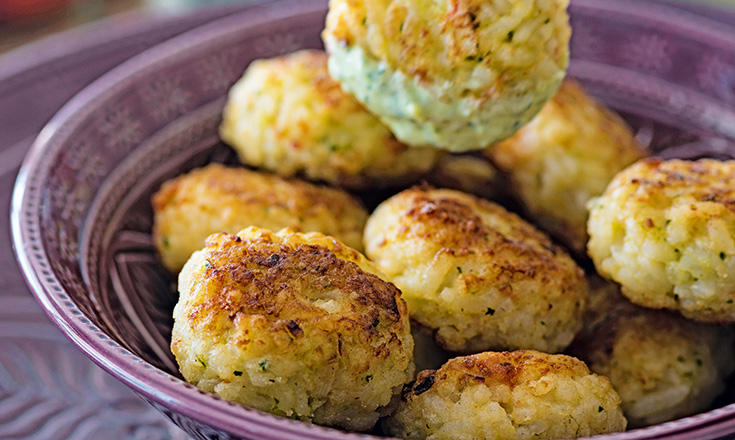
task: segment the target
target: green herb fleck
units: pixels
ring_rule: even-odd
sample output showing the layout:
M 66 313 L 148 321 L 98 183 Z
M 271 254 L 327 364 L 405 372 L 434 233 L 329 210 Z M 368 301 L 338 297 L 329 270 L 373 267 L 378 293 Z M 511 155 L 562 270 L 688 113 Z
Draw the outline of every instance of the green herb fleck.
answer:
M 512 42 L 514 35 L 514 30 L 510 30 L 512 31 L 509 31 L 505 40 L 507 42 Z
M 207 366 L 207 364 L 201 356 L 197 356 L 196 359 L 196 361 L 200 363 L 202 366 L 206 368 Z
M 696 359 L 696 363 L 698 366 L 702 366 L 703 365 L 703 361 L 700 359 Z
M 682 356 L 678 356 L 677 359 L 678 362 L 684 362 L 685 360 L 686 359 Z
M 233 372 L 234 376 L 238 376 L 238 377 L 243 375 L 243 372 L 238 370 L 234 370 Z
M 167 236 L 163 236 L 162 239 L 162 244 L 164 248 L 169 248 L 170 246 L 169 238 Z
M 380 323 L 380 321 L 378 317 L 375 317 L 373 320 L 372 325 L 374 328 L 378 326 Z
M 267 367 L 268 363 L 267 359 L 261 360 L 258 364 L 262 371 L 267 371 Z
M 604 408 L 602 406 L 598 406 L 598 412 L 600 412 L 604 411 Z
M 720 252 L 719 256 L 721 260 L 725 260 L 726 256 L 725 252 Z
M 693 372 L 689 371 L 685 372 L 683 374 L 684 377 L 691 378 L 693 377 Z
M 488 307 L 485 313 L 485 315 L 488 315 L 493 316 L 495 314 L 495 310 L 492 308 Z
M 365 377 L 365 381 L 368 383 L 373 379 L 373 375 L 368 375 Z
M 457 270 L 459 274 L 462 274 L 463 272 L 461 267 L 457 266 Z

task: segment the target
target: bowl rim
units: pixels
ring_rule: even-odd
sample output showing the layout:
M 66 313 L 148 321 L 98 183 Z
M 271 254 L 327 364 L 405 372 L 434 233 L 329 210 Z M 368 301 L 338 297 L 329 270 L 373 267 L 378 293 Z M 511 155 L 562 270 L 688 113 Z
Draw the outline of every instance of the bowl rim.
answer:
M 261 25 L 268 22 L 326 10 L 326 0 L 278 0 L 270 3 L 262 2 L 244 11 L 192 29 L 144 51 L 109 71 L 76 94 L 46 125 L 35 140 L 21 166 L 14 189 L 11 204 L 11 228 L 13 247 L 24 277 L 34 295 L 54 324 L 95 363 L 139 394 L 160 406 L 205 425 L 210 424 L 232 435 L 253 436 L 276 439 L 288 435 L 310 439 L 338 437 L 348 439 L 377 438 L 366 434 L 344 432 L 276 416 L 241 406 L 200 390 L 182 380 L 154 367 L 110 338 L 77 308 L 54 275 L 41 243 L 39 230 L 41 185 L 51 159 L 45 152 L 64 141 L 71 127 L 78 126 L 96 102 L 101 102 L 131 77 L 183 57 L 194 47 L 229 39 L 244 27 Z M 657 22 L 675 31 L 708 39 L 708 43 L 731 47 L 735 37 L 735 29 L 725 24 L 665 5 L 652 3 L 643 4 L 635 0 L 572 0 L 572 8 L 591 8 L 605 13 L 622 14 L 641 20 Z M 699 438 L 710 438 L 735 432 L 735 403 L 703 413 L 640 429 L 595 437 L 610 440 L 662 438 L 678 439 L 697 434 Z

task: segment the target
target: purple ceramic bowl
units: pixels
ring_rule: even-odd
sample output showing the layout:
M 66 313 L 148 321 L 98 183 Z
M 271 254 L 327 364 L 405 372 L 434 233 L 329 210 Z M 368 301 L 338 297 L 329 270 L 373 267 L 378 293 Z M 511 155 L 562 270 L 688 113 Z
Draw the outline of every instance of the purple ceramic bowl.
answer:
M 153 250 L 150 235 L 152 218 L 149 197 L 165 179 L 212 161 L 233 161 L 232 153 L 218 141 L 217 130 L 226 92 L 253 59 L 278 55 L 302 48 L 320 48 L 326 0 L 285 0 L 259 6 L 195 30 L 148 50 L 102 77 L 70 101 L 40 134 L 22 167 L 13 198 L 12 219 L 14 246 L 27 280 L 46 312 L 68 337 L 92 359 L 196 438 L 309 439 L 352 439 L 368 437 L 281 418 L 239 406 L 197 389 L 183 381 L 168 350 L 175 296 Z M 574 32 L 570 74 L 585 84 L 592 93 L 620 111 L 637 131 L 639 139 L 662 156 L 735 158 L 735 29 L 663 6 L 643 4 L 634 0 L 578 0 L 570 6 Z M 712 411 L 656 426 L 602 437 L 607 439 L 714 438 L 735 432 L 735 386 Z

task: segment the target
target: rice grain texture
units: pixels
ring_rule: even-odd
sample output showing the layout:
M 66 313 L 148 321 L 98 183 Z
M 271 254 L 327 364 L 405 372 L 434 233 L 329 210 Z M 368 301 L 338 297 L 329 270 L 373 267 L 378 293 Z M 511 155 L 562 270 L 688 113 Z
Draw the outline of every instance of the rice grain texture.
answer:
M 249 407 L 300 420 L 358 431 L 370 430 L 392 400 L 413 376 L 413 345 L 406 308 L 397 288 L 379 277 L 373 265 L 358 252 L 323 234 L 315 233 L 300 234 L 285 229 L 277 233 L 250 227 L 235 235 L 220 233 L 209 237 L 205 248 L 193 254 L 179 276 L 180 299 L 175 308 L 171 347 L 185 379 L 199 388 Z

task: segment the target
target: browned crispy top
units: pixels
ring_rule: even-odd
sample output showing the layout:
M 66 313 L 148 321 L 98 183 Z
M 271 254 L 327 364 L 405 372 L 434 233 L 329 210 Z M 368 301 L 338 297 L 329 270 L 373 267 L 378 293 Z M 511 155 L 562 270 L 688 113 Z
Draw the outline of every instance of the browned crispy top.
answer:
M 579 376 L 589 374 L 589 370 L 584 363 L 575 358 L 562 355 L 551 355 L 532 350 L 519 350 L 511 352 L 486 352 L 452 359 L 438 370 L 426 370 L 419 373 L 415 382 L 405 387 L 403 399 L 422 394 L 438 384 L 445 383 L 452 383 L 456 389 L 461 390 L 472 384 L 484 384 L 488 386 L 503 385 L 513 388 L 519 385 L 551 374 L 569 376 Z
M 288 330 L 295 339 L 302 335 L 302 326 L 314 323 L 324 326 L 331 320 L 349 317 L 350 325 L 369 333 L 376 333 L 379 328 L 399 324 L 406 305 L 399 300 L 400 292 L 395 286 L 370 273 L 363 271 L 356 263 L 340 258 L 327 247 L 315 244 L 301 243 L 297 245 L 261 240 L 246 240 L 236 235 L 220 233 L 208 237 L 204 254 L 204 270 L 198 276 L 197 283 L 202 283 L 204 295 L 199 294 L 189 305 L 188 318 L 192 322 L 212 330 L 223 324 L 223 318 L 239 327 L 239 321 L 266 320 L 273 331 Z

